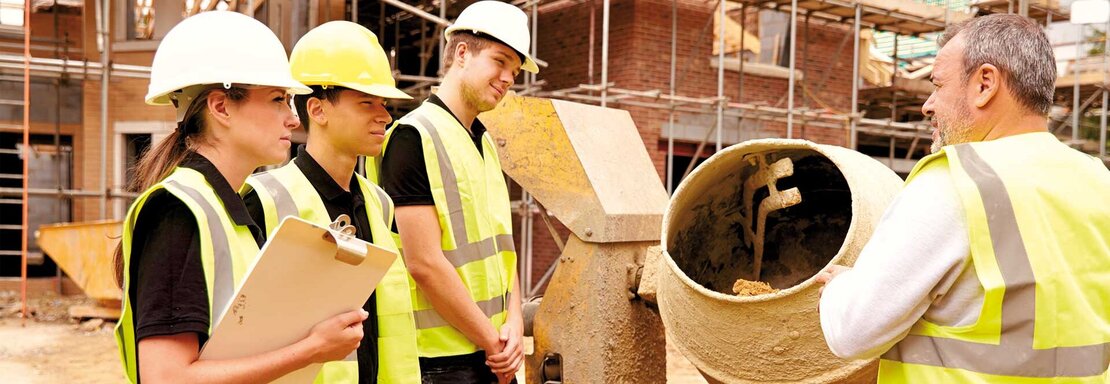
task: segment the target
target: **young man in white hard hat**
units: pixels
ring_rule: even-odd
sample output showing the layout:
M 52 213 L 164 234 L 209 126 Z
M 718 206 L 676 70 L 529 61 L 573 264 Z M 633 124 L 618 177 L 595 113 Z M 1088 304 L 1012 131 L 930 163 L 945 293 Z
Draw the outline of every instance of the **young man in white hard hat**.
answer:
M 355 23 L 344 21 L 332 21 L 319 26 L 306 33 L 293 48 L 290 61 L 293 78 L 309 86 L 313 93 L 294 98 L 299 118 L 308 133 L 307 145 L 299 147 L 296 156 L 288 165 L 249 177 L 245 200 L 249 212 L 267 233 L 273 232 L 284 217 L 295 216 L 326 226 L 343 214 L 349 217 L 359 239 L 396 251 L 396 244 L 391 232 L 393 206 L 389 197 L 377 186 L 354 172 L 360 156 L 378 156 L 386 129 L 392 118 L 386 108 L 387 99 L 410 99 L 408 95 L 396 88 L 386 54 L 371 31 Z M 317 378 L 317 383 L 419 384 L 420 375 L 408 276 L 402 260 L 398 258 L 363 307 L 370 314 L 363 323 L 364 335 L 356 353 L 346 360 L 325 364 Z
M 396 221 L 405 261 L 418 289 L 412 292 L 424 383 L 486 383 L 511 381 L 523 362 L 521 299 L 517 277 L 508 192 L 493 142 L 476 115 L 494 108 L 513 84 L 520 70 L 537 72 L 536 64 L 528 54 L 530 41 L 526 14 L 509 4 L 493 1 L 481 1 L 468 6 L 445 32 L 448 41 L 443 60 L 447 70 L 440 88 L 418 108 L 402 118 L 387 136 L 380 166 L 380 183 L 397 204 Z

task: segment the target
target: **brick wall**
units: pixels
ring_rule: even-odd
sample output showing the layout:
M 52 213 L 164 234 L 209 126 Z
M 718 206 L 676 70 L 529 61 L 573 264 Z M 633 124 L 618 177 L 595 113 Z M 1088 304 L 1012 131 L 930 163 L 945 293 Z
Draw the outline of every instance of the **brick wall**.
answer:
M 615 0 L 611 2 L 609 80 L 619 88 L 669 91 L 671 36 L 671 0 Z M 102 146 L 109 154 L 109 164 L 100 164 L 100 81 L 87 79 L 83 84 L 84 101 L 82 123 L 74 128 L 75 166 L 74 188 L 99 190 L 100 170 L 109 169 L 109 187 L 122 184 L 113 178 L 112 162 L 115 156 L 112 127 L 119 121 L 173 121 L 172 108 L 146 106 L 143 101 L 147 84 L 145 79 L 112 78 L 109 90 L 109 141 Z M 589 44 L 591 6 L 595 6 L 593 83 L 600 83 L 602 14 L 600 0 L 575 5 L 539 14 L 538 56 L 551 64 L 537 76 L 548 83 L 544 89 L 555 90 L 590 83 Z M 796 90 L 795 105 L 818 106 L 817 100 L 842 111 L 850 109 L 850 84 L 852 51 L 851 32 L 846 26 L 811 24 L 807 36 L 799 20 L 797 66 L 807 77 L 803 84 L 816 94 L 816 100 L 804 97 L 801 85 Z M 680 0 L 678 6 L 677 46 L 678 70 L 677 94 L 694 97 L 714 97 L 717 92 L 717 70 L 711 66 L 713 33 L 712 26 L 713 3 L 699 0 Z M 665 178 L 666 142 L 661 133 L 669 118 L 668 111 L 616 104 L 609 105 L 630 111 L 661 180 Z M 786 106 L 787 79 L 745 75 L 742 102 Z M 558 256 L 557 248 L 540 216 L 534 214 L 532 281 L 537 282 Z M 96 60 L 94 26 L 91 16 L 85 15 L 88 28 L 82 35 L 80 16 L 63 17 L 62 22 L 74 41 L 85 40 L 88 60 Z M 811 127 L 795 124 L 795 136 L 823 143 L 842 145 L 846 142 L 844 130 Z M 99 206 L 95 199 L 80 199 L 74 205 L 74 221 L 98 219 Z M 140 52 L 117 52 L 112 55 L 114 62 L 149 66 L 153 51 Z M 741 129 L 758 130 L 764 136 L 786 136 L 784 123 L 746 122 Z M 725 92 L 731 101 L 739 101 L 739 78 L 736 72 L 726 71 Z M 53 18 L 37 14 L 33 23 L 34 30 L 53 33 Z M 677 145 L 689 154 L 697 143 L 678 141 Z M 333 17 L 342 10 L 340 1 L 330 1 Z M 560 237 L 566 238 L 570 231 L 556 222 Z M 755 30 L 753 21 L 758 19 L 752 10 L 747 23 Z M 707 157 L 713 150 L 712 142 L 702 156 Z M 521 230 L 519 223 L 513 229 L 519 234 Z M 808 39 L 808 51 L 801 51 Z
M 672 2 L 664 0 L 615 0 L 611 2 L 610 23 L 609 81 L 619 88 L 670 92 Z M 551 64 L 536 77 L 546 81 L 545 90 L 555 90 L 590 83 L 589 44 L 591 6 L 595 6 L 593 83 L 600 84 L 602 18 L 601 1 L 594 1 L 554 10 L 539 15 L 537 56 Z M 841 112 L 850 111 L 852 52 L 851 29 L 844 25 L 824 25 L 813 21 L 807 30 L 799 17 L 798 30 L 797 69 L 805 73 L 805 79 L 795 89 L 795 105 L 820 108 L 821 104 Z M 678 5 L 676 94 L 692 97 L 715 97 L 717 93 L 717 69 L 712 66 L 713 24 L 714 2 L 679 0 Z M 740 100 L 738 72 L 725 70 L 725 94 L 731 102 L 758 103 L 786 108 L 787 79 L 744 75 L 743 96 Z M 667 110 L 616 104 L 611 101 L 609 106 L 629 110 L 661 179 L 665 179 L 667 142 L 661 135 L 669 119 Z M 558 251 L 541 219 L 536 214 L 533 235 L 533 281 L 537 281 L 556 258 Z M 847 141 L 846 130 L 801 125 L 796 119 L 793 136 L 827 144 L 844 145 Z M 748 121 L 739 129 L 758 130 L 760 136 L 785 137 L 785 123 Z M 755 31 L 754 21 L 758 19 L 754 9 L 749 11 L 747 24 Z M 714 147 L 712 139 L 701 157 L 711 156 Z M 678 141 L 678 146 L 693 147 L 698 143 Z M 803 93 L 803 83 L 815 97 L 806 97 Z
M 124 185 L 125 181 L 115 179 L 114 159 L 119 155 L 114 147 L 115 137 L 114 127 L 116 123 L 132 121 L 162 121 L 171 122 L 175 119 L 172 107 L 146 105 L 144 100 L 149 80 L 119 77 L 110 79 L 108 106 L 108 141 L 101 146 L 100 118 L 101 106 L 101 82 L 97 80 L 85 80 L 83 89 L 84 95 L 82 133 L 74 138 L 75 153 L 74 186 L 79 189 L 100 190 L 100 174 L 102 169 L 108 172 L 108 189 Z M 81 199 L 74 203 L 74 221 L 99 219 L 99 201 L 95 199 Z M 100 164 L 101 149 L 107 150 L 108 164 Z M 110 208 L 109 217 L 113 216 Z

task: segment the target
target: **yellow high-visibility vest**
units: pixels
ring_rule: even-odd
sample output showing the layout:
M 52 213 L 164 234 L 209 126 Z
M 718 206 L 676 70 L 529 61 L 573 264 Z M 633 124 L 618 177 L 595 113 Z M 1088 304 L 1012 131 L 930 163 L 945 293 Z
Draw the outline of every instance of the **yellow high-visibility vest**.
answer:
M 1047 132 L 1017 135 L 990 141 L 949 146 L 919 162 L 907 181 L 924 172 L 945 172 L 954 183 L 967 220 L 972 262 L 986 297 L 977 323 L 960 327 L 942 326 L 921 319 L 911 328 L 910 334 L 880 358 L 879 383 L 1107 383 L 1110 349 L 1110 172 L 1100 161 L 1065 146 Z
M 207 288 L 209 309 L 209 334 L 215 322 L 217 311 L 226 308 L 247 269 L 259 252 L 259 248 L 248 226 L 235 225 L 215 191 L 200 172 L 189 168 L 177 167 L 172 174 L 140 195 L 131 206 L 125 219 L 122 233 L 123 283 L 122 314 L 115 330 L 115 334 L 128 380 L 133 383 L 138 382 L 137 361 L 137 349 L 132 308 L 128 294 L 131 282 L 129 274 L 132 249 L 132 238 L 135 222 L 151 193 L 163 189 L 182 201 L 192 213 L 197 223 L 201 249 L 200 254 Z
M 378 325 L 378 382 L 387 384 L 400 383 L 419 384 L 421 379 L 417 349 L 417 337 L 410 296 L 409 278 L 402 258 L 398 257 L 376 288 L 376 313 Z M 287 216 L 295 216 L 325 227 L 333 221 L 315 188 L 293 161 L 281 168 L 253 175 L 247 179 L 247 185 L 256 191 L 264 209 L 266 234 L 274 231 L 281 219 Z M 389 226 L 393 220 L 393 202 L 382 189 L 360 176 L 356 176 L 363 197 L 373 242 L 380 247 L 398 252 Z M 315 383 L 358 383 L 358 366 L 355 353 L 346 360 L 326 363 L 316 379 Z
M 487 133 L 482 139 L 482 154 L 475 148 L 469 132 L 451 113 L 434 104 L 426 102 L 397 122 L 413 126 L 420 134 L 429 183 L 441 230 L 441 248 L 467 289 L 470 296 L 496 329 L 504 325 L 516 267 L 516 254 L 512 234 L 512 219 L 509 196 L 495 147 Z M 411 296 L 418 333 L 418 348 L 420 357 L 456 356 L 476 352 L 479 348 L 439 315 L 413 280 Z M 383 149 L 383 154 L 394 130 L 387 133 Z

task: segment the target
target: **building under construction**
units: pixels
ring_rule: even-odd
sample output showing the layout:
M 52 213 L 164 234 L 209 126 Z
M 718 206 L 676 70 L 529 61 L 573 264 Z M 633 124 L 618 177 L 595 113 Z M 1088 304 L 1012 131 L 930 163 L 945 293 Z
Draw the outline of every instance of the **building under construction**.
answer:
M 929 153 L 931 127 L 919 109 L 934 89 L 929 80 L 938 35 L 949 24 L 992 13 L 1016 13 L 1029 16 L 1048 28 L 1070 25 L 1066 1 L 1039 0 L 513 0 L 531 18 L 533 56 L 541 66 L 539 74 L 522 74 L 514 87 L 516 94 L 627 110 L 660 181 L 669 194 L 700 162 L 734 144 L 761 138 L 790 138 L 855 149 L 905 177 L 917 160 Z M 288 49 L 309 29 L 330 20 L 353 20 L 375 32 L 390 56 L 400 86 L 415 99 L 389 105 L 396 119 L 417 106 L 440 80 L 444 29 L 471 1 L 333 0 L 0 0 L 0 160 L 0 289 L 18 289 L 21 274 L 32 290 L 73 291 L 66 271 L 39 244 L 34 233 L 46 224 L 120 220 L 136 194 L 124 188 L 140 155 L 176 127 L 172 109 L 144 105 L 152 57 L 161 37 L 183 18 L 221 8 L 251 15 L 269 26 Z M 1058 54 L 1057 98 L 1050 117 L 1049 129 L 1068 144 L 1109 161 L 1106 144 L 1110 62 L 1106 25 L 1090 25 L 1051 35 Z M 510 189 L 517 214 L 515 231 L 523 288 L 528 298 L 543 294 L 575 229 L 562 223 L 518 180 Z
M 837 1 L 833 0 L 775 1 L 520 0 L 513 2 L 531 15 L 535 56 L 542 60 L 540 74 L 518 78 L 517 93 L 629 110 L 665 186 L 671 191 L 696 164 L 722 148 L 752 138 L 789 137 L 853 148 L 882 160 L 903 175 L 929 148 L 929 129 L 918 109 L 932 89 L 928 81 L 937 33 L 949 23 L 992 12 L 1023 12 L 1048 25 L 1068 22 L 1067 10 L 1056 1 Z M 229 9 L 250 14 L 269 25 L 288 47 L 313 26 L 336 19 L 353 20 L 375 31 L 390 54 L 402 88 L 416 97 L 413 102 L 393 105 L 395 117 L 415 107 L 438 81 L 443 28 L 470 2 L 340 1 L 336 0 L 172 1 L 31 1 L 30 25 L 22 26 L 23 2 L 3 0 L 4 19 L 0 29 L 0 156 L 5 156 L 0 192 L 4 219 L 0 226 L 0 276 L 19 277 L 21 235 L 28 237 L 31 276 L 56 276 L 55 265 L 38 250 L 32 235 L 38 226 L 49 223 L 120 219 L 133 195 L 124 190 L 130 169 L 143 151 L 174 128 L 172 112 L 143 104 L 151 59 L 161 36 L 187 15 L 214 9 Z M 1062 61 L 1052 131 L 1084 150 L 1105 156 L 1105 81 L 1105 56 L 1096 24 L 1074 42 L 1056 42 L 1066 52 L 1077 46 L 1078 57 Z M 539 287 L 558 251 L 534 204 L 516 191 L 522 214 L 517 233 L 533 287 Z M 23 147 L 23 107 L 29 109 L 29 148 Z M 21 223 L 21 207 L 28 206 L 28 230 Z M 28 97 L 24 99 L 24 67 L 29 69 Z M 29 158 L 27 174 L 21 169 L 23 153 Z M 22 198 L 24 179 L 29 185 L 26 199 Z

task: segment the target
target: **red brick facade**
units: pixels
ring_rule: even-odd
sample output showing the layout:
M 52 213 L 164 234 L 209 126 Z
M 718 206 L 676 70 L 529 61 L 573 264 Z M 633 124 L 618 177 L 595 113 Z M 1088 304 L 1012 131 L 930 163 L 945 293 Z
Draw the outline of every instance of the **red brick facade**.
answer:
M 620 89 L 670 91 L 672 2 L 664 0 L 615 0 L 611 2 L 608 81 Z M 550 64 L 536 78 L 546 81 L 545 90 L 557 90 L 590 83 L 589 56 L 590 7 L 595 7 L 593 84 L 600 84 L 602 18 L 601 1 L 592 1 L 539 14 L 537 55 Z M 810 23 L 807 34 L 803 21 L 799 18 L 796 68 L 805 74 L 805 81 L 800 81 L 795 91 L 795 105 L 819 108 L 822 103 L 840 112 L 850 111 L 852 48 L 850 26 Z M 676 94 L 701 98 L 717 96 L 717 70 L 711 63 L 717 58 L 712 52 L 714 35 L 712 19 L 715 4 L 711 2 L 680 0 L 678 6 Z M 669 112 L 665 110 L 623 105 L 611 102 L 608 106 L 629 110 L 661 179 L 666 179 L 667 142 L 663 131 L 669 119 Z M 744 77 L 742 102 L 786 107 L 787 79 L 749 75 Z M 558 251 L 540 217 L 536 214 L 533 235 L 533 282 L 537 281 L 558 256 Z M 795 120 L 794 137 L 827 144 L 844 145 L 847 141 L 847 130 L 805 126 Z M 746 122 L 741 129 L 750 130 L 758 128 L 763 136 L 785 137 L 785 124 L 770 122 Z M 725 94 L 731 103 L 739 100 L 739 80 L 737 72 L 725 70 Z M 689 157 L 697 142 L 678 140 L 675 145 Z M 755 30 L 756 10 L 750 9 L 747 24 Z M 711 156 L 714 147 L 712 139 L 701 157 Z M 803 83 L 817 98 L 803 97 Z M 684 170 L 675 168 L 676 179 Z
M 669 92 L 672 2 L 667 0 L 614 0 L 611 5 L 609 79 L 617 88 Z M 98 79 L 84 80 L 83 85 L 83 102 L 81 125 L 63 126 L 63 132 L 74 135 L 75 164 L 73 188 L 89 190 L 98 190 L 101 169 L 109 169 L 109 187 L 118 186 L 111 163 L 116 155 L 113 127 L 117 121 L 173 121 L 171 108 L 147 106 L 142 102 L 148 80 L 113 78 L 109 93 L 109 142 L 100 145 L 100 84 Z M 542 70 L 537 79 L 546 81 L 545 90 L 557 90 L 590 83 L 589 48 L 591 7 L 595 7 L 592 83 L 600 83 L 602 18 L 601 1 L 586 2 L 539 14 L 537 54 L 550 65 Z M 842 112 L 849 110 L 852 52 L 851 31 L 847 25 L 825 25 L 813 22 L 806 31 L 799 18 L 797 68 L 806 75 L 795 91 L 795 105 L 817 107 L 822 104 Z M 715 97 L 717 93 L 717 70 L 712 64 L 714 3 L 697 0 L 680 0 L 678 6 L 677 51 L 677 94 L 691 97 Z M 744 75 L 743 99 L 739 101 L 739 77 L 736 71 L 725 71 L 725 93 L 731 102 L 759 103 L 786 108 L 787 79 Z M 611 107 L 626 109 L 630 112 L 661 179 L 665 179 L 666 157 L 666 139 L 662 134 L 669 117 L 668 111 L 610 103 Z M 541 217 L 534 214 L 532 281 L 537 282 L 559 253 Z M 61 19 L 74 42 L 84 40 L 87 60 L 99 60 L 96 50 L 95 21 L 90 12 L 85 12 L 85 34 L 80 16 L 70 15 Z M 842 145 L 846 142 L 846 130 L 822 128 L 795 124 L 795 136 L 823 143 Z M 98 199 L 76 199 L 72 218 L 76 221 L 99 219 Z M 763 136 L 785 137 L 785 125 L 781 123 L 748 121 L 740 129 L 760 131 Z M 113 62 L 149 66 L 153 51 L 113 53 Z M 34 14 L 34 36 L 53 36 L 53 17 L 48 14 Z M 676 152 L 691 155 L 696 142 L 678 139 Z M 329 1 L 332 19 L 342 13 L 342 2 Z M 109 164 L 99 164 L 101 148 L 109 152 Z M 726 129 L 736 129 L 736 117 L 727 117 Z M 755 29 L 756 11 L 751 10 L 747 23 Z M 815 94 L 816 98 L 804 97 L 803 86 Z M 35 52 L 37 57 L 53 57 L 53 52 Z M 570 233 L 556 222 L 562 238 Z M 701 157 L 711 155 L 712 141 Z M 711 113 L 704 118 L 711 123 L 715 115 Z M 691 117 L 689 113 L 679 113 L 678 118 Z M 53 128 L 42 126 L 43 133 Z

